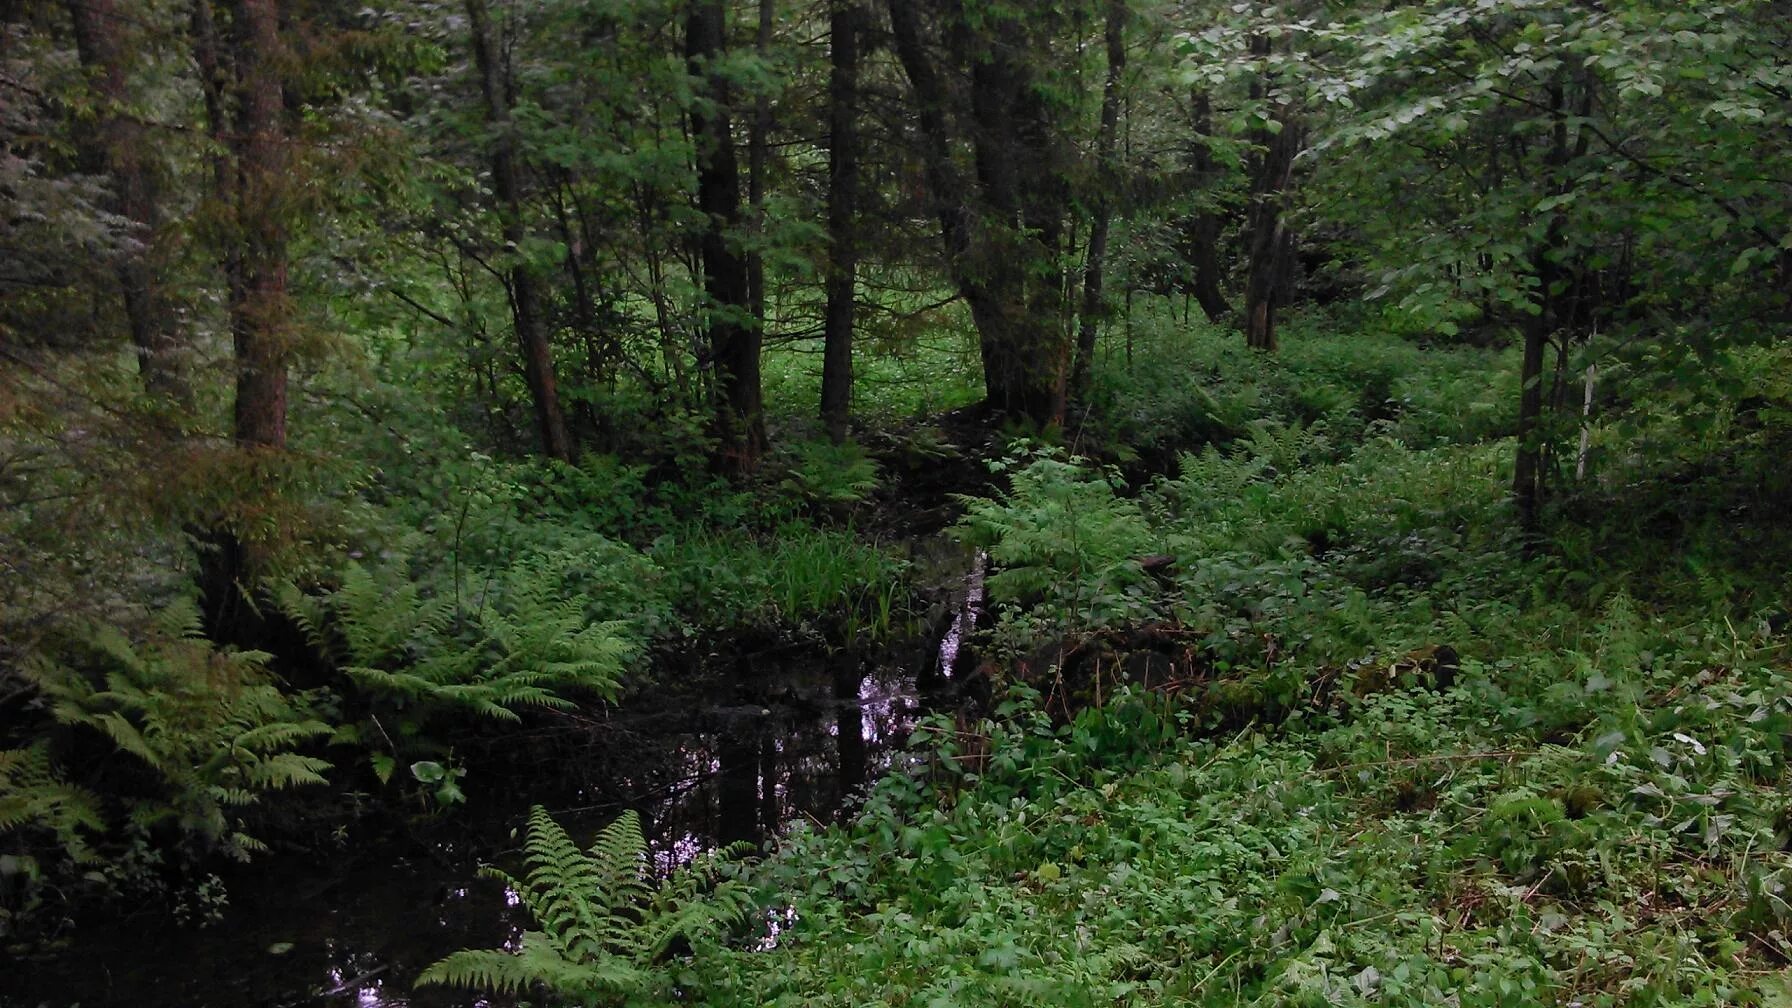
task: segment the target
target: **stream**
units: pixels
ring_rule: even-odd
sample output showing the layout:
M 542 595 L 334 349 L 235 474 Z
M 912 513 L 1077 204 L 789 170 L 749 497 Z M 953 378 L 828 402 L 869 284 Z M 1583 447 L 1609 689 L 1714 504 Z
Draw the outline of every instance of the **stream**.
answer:
M 210 1006 L 508 1006 L 516 1001 L 445 988 L 411 988 L 418 971 L 456 949 L 498 947 L 514 940 L 529 923 L 512 893 L 476 872 L 484 861 L 514 865 L 523 820 L 531 804 L 543 804 L 578 838 L 588 837 L 626 808 L 639 809 L 655 861 L 664 868 L 733 841 L 765 842 L 794 820 L 830 823 L 851 812 L 863 786 L 892 768 L 921 712 L 953 699 L 956 664 L 982 603 L 984 557 L 940 552 L 934 604 L 921 632 L 868 656 L 803 648 L 770 649 L 719 669 L 704 661 L 667 672 L 668 685 L 647 698 L 590 715 L 531 743 L 531 767 L 495 780 L 468 779 L 469 804 L 439 822 L 374 838 L 349 833 L 338 849 L 265 856 L 223 875 L 228 901 L 208 926 L 176 924 L 164 908 L 144 907 L 114 920 L 92 920 L 71 934 L 65 948 L 44 957 L 0 963 L 0 1008 L 67 1008 L 128 1003 L 139 1008 Z

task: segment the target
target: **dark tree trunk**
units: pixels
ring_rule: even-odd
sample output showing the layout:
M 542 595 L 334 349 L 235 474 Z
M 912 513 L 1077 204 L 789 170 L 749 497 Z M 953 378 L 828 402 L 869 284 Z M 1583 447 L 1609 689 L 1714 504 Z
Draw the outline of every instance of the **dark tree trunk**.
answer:
M 719 440 L 717 463 L 724 471 L 740 474 L 755 470 L 766 445 L 760 373 L 761 332 L 758 319 L 749 316 L 750 288 L 747 265 L 731 238 L 742 222 L 736 158 L 732 140 L 726 79 L 710 65 L 725 53 L 724 5 L 716 0 L 691 0 L 687 20 L 687 57 L 691 75 L 700 79 L 700 99 L 691 110 L 691 126 L 698 148 L 697 208 L 708 218 L 699 240 L 703 285 L 708 305 L 707 338 L 715 369 L 716 431 Z
M 493 29 L 484 0 L 466 0 L 470 38 L 491 133 L 491 156 L 494 191 L 505 245 L 517 258 L 506 274 L 517 343 L 535 412 L 542 453 L 551 458 L 571 462 L 574 450 L 559 400 L 551 342 L 547 337 L 537 277 L 522 253 L 526 236 L 523 223 L 522 185 L 511 109 L 514 101 L 508 86 L 503 51 Z
M 145 391 L 152 397 L 184 409 L 191 406 L 191 389 L 179 354 L 181 349 L 174 311 L 155 279 L 165 255 L 156 174 L 142 129 L 127 112 L 130 40 L 125 38 L 114 0 L 66 0 L 80 58 L 93 84 L 101 111 L 96 128 L 81 137 L 81 158 L 87 171 L 109 176 L 114 190 L 113 211 L 129 222 L 141 247 L 122 255 L 115 266 L 123 309 Z
M 1275 311 L 1289 283 L 1289 271 L 1292 260 L 1292 238 L 1285 221 L 1286 194 L 1291 182 L 1293 163 L 1302 145 L 1302 129 L 1287 109 L 1281 109 L 1275 117 L 1281 128 L 1265 139 L 1265 149 L 1254 180 L 1249 224 L 1250 246 L 1245 316 L 1246 343 L 1252 348 L 1271 352 L 1277 349 Z
M 1232 314 L 1232 308 L 1223 295 L 1217 251 L 1221 230 L 1220 214 L 1210 206 L 1204 206 L 1191 221 L 1185 253 L 1192 275 L 1193 295 L 1210 322 L 1218 322 Z M 1211 102 L 1207 92 L 1196 92 L 1193 98 L 1193 124 L 1196 135 L 1190 167 L 1204 193 L 1213 187 L 1219 174 L 1207 142 L 1212 135 Z
M 230 312 L 236 360 L 234 431 L 239 444 L 282 450 L 286 444 L 287 390 L 291 311 L 287 296 L 287 224 L 282 213 L 289 166 L 280 65 L 279 14 L 275 0 L 237 0 L 235 11 L 235 47 L 238 70 L 236 164 L 238 180 L 236 222 L 240 232 L 238 269 L 231 297 Z
M 1027 33 L 1041 30 L 1036 20 L 1015 15 L 973 26 L 953 4 L 943 33 L 958 64 L 968 64 L 968 100 L 956 99 L 926 48 L 913 0 L 888 0 L 893 43 L 913 92 L 928 193 L 940 222 L 950 274 L 971 311 L 979 335 L 988 409 L 1050 427 L 1063 419 L 1072 344 L 1064 311 L 1064 289 L 1056 265 L 1061 255 L 1068 193 L 1047 98 L 1030 70 Z M 962 179 L 952 157 L 951 110 L 967 106 L 975 181 Z
M 768 148 L 772 119 L 769 99 L 762 93 L 755 97 L 752 121 L 748 139 L 748 198 L 749 218 L 757 241 L 747 256 L 748 282 L 748 310 L 751 317 L 760 321 L 762 332 L 767 314 L 763 253 L 758 249 L 765 236 L 764 197 L 768 164 Z M 758 0 L 755 52 L 762 61 L 768 59 L 773 28 L 773 0 Z
M 860 196 L 857 102 L 860 41 L 870 18 L 861 0 L 838 0 L 830 13 L 829 147 L 828 212 L 829 255 L 825 280 L 824 352 L 820 413 L 830 439 L 838 445 L 848 436 L 853 382 L 852 359 L 856 304 L 857 230 Z
M 215 21 L 212 0 L 197 0 L 194 9 L 195 60 L 200 70 L 210 132 L 217 145 L 214 167 L 217 194 L 232 224 L 222 241 L 222 260 L 227 283 L 227 313 L 233 341 L 235 372 L 233 431 L 235 443 L 247 453 L 249 477 L 286 447 L 287 377 L 291 322 L 287 291 L 287 222 L 284 207 L 290 169 L 281 68 L 285 56 L 279 30 L 280 15 L 275 0 L 235 0 L 229 5 L 231 33 L 228 49 Z M 241 535 L 242 511 L 258 506 L 252 496 L 265 488 L 255 486 L 221 513 L 200 520 L 190 529 L 199 548 L 197 579 L 206 629 L 214 641 L 255 647 L 265 620 L 249 601 L 265 561 L 257 542 Z
M 1124 31 L 1128 13 L 1126 0 L 1109 0 L 1104 33 L 1107 63 L 1097 141 L 1098 170 L 1095 196 L 1092 201 L 1090 238 L 1086 253 L 1076 355 L 1070 385 L 1077 396 L 1086 394 L 1090 384 L 1099 328 L 1106 315 L 1103 291 L 1103 275 L 1114 193 L 1119 184 L 1119 173 L 1115 162 L 1121 82 L 1126 62 Z
M 1556 257 L 1566 220 L 1558 210 L 1552 216 L 1540 247 L 1533 251 L 1533 267 L 1538 283 L 1539 305 L 1524 327 L 1517 451 L 1514 474 L 1514 492 L 1521 528 L 1528 538 L 1535 536 L 1541 526 L 1541 511 L 1546 492 L 1542 422 L 1544 395 L 1542 372 L 1546 347 L 1560 320 L 1555 290 L 1559 272 Z M 1559 75 L 1548 87 L 1553 129 L 1547 158 L 1551 195 L 1560 196 L 1566 187 L 1562 174 L 1569 156 L 1565 87 Z

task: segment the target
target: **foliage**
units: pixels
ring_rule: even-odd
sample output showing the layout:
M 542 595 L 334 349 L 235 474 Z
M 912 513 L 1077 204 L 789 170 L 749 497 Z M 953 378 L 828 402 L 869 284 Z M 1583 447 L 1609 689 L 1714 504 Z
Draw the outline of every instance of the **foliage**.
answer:
M 1073 460 L 1044 450 L 1012 460 L 1011 489 L 1002 499 L 965 498 L 966 513 L 956 530 L 970 542 L 987 549 L 998 571 L 987 580 L 991 598 L 999 603 L 1038 602 L 1082 625 L 1098 626 L 1143 616 L 1139 586 L 1148 578 L 1138 562 L 1154 543 L 1147 523 L 1133 502 L 1115 497 L 1118 474 L 1093 472 Z
M 461 711 L 512 723 L 520 720 L 519 711 L 532 707 L 571 708 L 577 694 L 615 699 L 636 649 L 623 623 L 588 620 L 584 598 L 560 593 L 558 583 L 537 567 L 522 566 L 507 573 L 486 606 L 464 611 L 457 596 L 426 598 L 417 583 L 379 577 L 353 562 L 344 569 L 342 585 L 324 598 L 310 597 L 289 586 L 282 593 L 283 604 L 322 652 L 337 655 L 343 672 L 374 706 L 367 725 L 338 736 L 355 739 L 374 749 L 373 764 L 382 781 L 390 776 L 397 762 L 431 750 L 434 743 L 425 731 L 432 719 L 446 712 Z M 450 803 L 462 797 L 452 775 L 417 773 L 412 774 L 425 783 L 437 783 L 437 796 Z M 396 741 L 380 718 L 391 719 Z
M 1163 471 L 1178 453 L 1211 444 L 1222 449 L 1265 423 L 1322 426 L 1332 439 L 1332 454 L 1373 432 L 1389 434 L 1416 448 L 1475 442 L 1510 432 L 1515 420 L 1506 392 L 1516 383 L 1511 355 L 1460 346 L 1426 347 L 1403 329 L 1399 312 L 1372 318 L 1360 312 L 1310 312 L 1288 321 L 1278 356 L 1265 360 L 1239 344 L 1235 334 L 1198 323 L 1184 328 L 1167 300 L 1142 297 L 1134 310 L 1132 359 L 1104 359 L 1095 370 L 1095 387 L 1077 444 L 1081 451 Z
M 123 827 L 109 806 L 118 803 L 129 823 L 139 829 L 169 828 L 203 852 L 212 848 L 242 859 L 266 846 L 244 831 L 243 813 L 268 793 L 323 782 L 330 763 L 301 751 L 305 744 L 332 732 L 301 697 L 285 693 L 266 669 L 266 653 L 219 650 L 198 635 L 196 608 L 189 603 L 172 607 L 161 616 L 158 634 L 135 644 L 114 627 L 93 626 L 80 638 L 64 641 L 55 659 L 46 654 L 25 669 L 56 722 L 83 734 L 60 747 L 66 755 L 52 763 L 56 751 L 39 744 L 7 757 L 6 816 L 0 828 L 40 827 L 49 829 L 72 861 L 92 860 L 87 841 L 76 829 L 99 835 Z M 96 741 L 131 761 L 124 774 L 130 784 L 108 783 L 106 804 L 70 782 L 100 769 L 85 762 L 65 763 Z
M 806 442 L 793 447 L 791 469 L 784 485 L 798 497 L 815 505 L 828 506 L 852 505 L 862 502 L 876 489 L 879 480 L 878 463 L 853 441 L 838 446 L 825 442 Z
M 585 1005 L 636 1004 L 665 999 L 665 963 L 676 947 L 698 951 L 712 946 L 732 927 L 743 922 L 753 907 L 750 891 L 738 882 L 717 879 L 714 863 L 685 866 L 655 886 L 647 876 L 646 849 L 637 812 L 628 811 L 601 831 L 584 852 L 543 808 L 536 806 L 530 813 L 524 848 L 528 870 L 521 880 L 493 866 L 482 871 L 505 884 L 525 906 L 541 930 L 523 932 L 514 950 L 464 950 L 446 957 L 419 974 L 416 984 L 446 984 L 505 994 L 522 994 L 539 985 L 554 996 Z
M 1134 693 L 1061 722 L 1046 717 L 1023 690 L 992 723 L 930 722 L 916 734 L 932 765 L 886 778 L 850 827 L 797 834 L 762 870 L 793 904 L 774 951 L 711 957 L 696 964 L 713 990 L 706 1003 L 877 1004 L 1330 1004 L 1709 1004 L 1757 1003 L 1774 988 L 1749 966 L 1780 955 L 1787 757 L 1786 642 L 1763 625 L 1661 618 L 1620 594 L 1595 613 L 1551 609 L 1488 628 L 1493 659 L 1464 661 L 1462 680 L 1446 694 L 1415 686 L 1363 695 L 1335 714 L 1305 707 L 1280 723 L 1204 732 L 1222 712 L 1200 697 L 1180 704 Z
M 62 854 L 75 863 L 88 863 L 97 860 L 89 839 L 105 832 L 101 799 L 89 790 L 65 781 L 53 763 L 47 741 L 40 741 L 28 748 L 0 751 L 0 834 L 37 830 L 48 831 Z M 36 857 L 28 855 L 6 855 L 16 859 L 5 875 L 35 876 L 39 871 Z
M 656 542 L 650 554 L 669 574 L 701 624 L 708 627 L 749 626 L 819 628 L 827 640 L 847 643 L 861 630 L 879 637 L 892 629 L 906 599 L 905 565 L 884 550 L 845 531 L 827 530 L 792 522 L 776 528 L 769 536 L 749 538 L 697 528 L 689 538 L 664 537 Z

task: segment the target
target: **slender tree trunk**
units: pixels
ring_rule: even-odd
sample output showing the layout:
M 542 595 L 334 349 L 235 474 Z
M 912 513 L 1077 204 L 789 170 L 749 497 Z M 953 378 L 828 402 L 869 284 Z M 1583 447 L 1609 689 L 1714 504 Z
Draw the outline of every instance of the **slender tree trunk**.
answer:
M 772 122 L 769 99 L 762 93 L 755 97 L 752 121 L 748 139 L 748 214 L 756 241 L 747 258 L 748 282 L 748 310 L 751 317 L 760 321 L 762 329 L 767 316 L 763 253 L 758 249 L 765 236 L 764 196 L 768 163 L 768 145 Z M 762 62 L 768 60 L 773 27 L 773 0 L 758 0 L 757 9 L 758 22 L 755 37 L 755 53 Z
M 190 385 L 179 355 L 181 349 L 174 311 L 155 279 L 165 253 L 155 171 L 142 128 L 125 112 L 131 57 L 114 0 L 64 0 L 72 22 L 78 53 L 92 82 L 101 110 L 96 128 L 81 137 L 81 158 L 87 171 L 108 176 L 114 188 L 113 210 L 132 225 L 141 247 L 123 254 L 114 267 L 131 342 L 136 352 L 140 376 L 147 394 L 183 409 L 192 406 Z
M 1560 211 L 1553 213 L 1541 246 L 1533 251 L 1533 266 L 1538 282 L 1538 309 L 1525 326 L 1521 373 L 1521 388 L 1517 451 L 1514 476 L 1514 491 L 1521 527 L 1527 537 L 1534 537 L 1541 528 L 1541 511 L 1545 495 L 1544 446 L 1541 421 L 1545 396 L 1542 373 L 1546 346 L 1559 318 L 1554 289 L 1559 274 L 1555 254 L 1566 222 Z M 1552 195 L 1560 195 L 1563 189 L 1562 171 L 1568 158 L 1565 89 L 1559 75 L 1549 87 L 1553 124 L 1551 144 L 1547 159 Z
M 1219 214 L 1209 206 L 1202 206 L 1191 223 L 1188 247 L 1185 251 L 1192 273 L 1193 295 L 1210 322 L 1218 322 L 1232 314 L 1232 308 L 1222 292 L 1221 271 L 1216 255 L 1222 226 Z M 1190 166 L 1204 193 L 1212 188 L 1219 174 L 1207 143 L 1212 134 L 1211 99 L 1205 91 L 1197 91 L 1193 97 L 1194 128 L 1196 139 Z
M 1071 378 L 1071 388 L 1076 396 L 1086 395 L 1092 378 L 1092 367 L 1100 324 L 1106 315 L 1103 291 L 1103 271 L 1115 189 L 1119 186 L 1119 174 L 1115 161 L 1121 84 L 1126 62 L 1124 31 L 1128 13 L 1126 0 L 1109 0 L 1104 33 L 1107 63 L 1097 140 L 1098 167 L 1096 189 L 1092 204 L 1090 237 L 1086 253 L 1076 355 Z
M 544 456 L 565 461 L 573 460 L 573 447 L 558 396 L 557 380 L 535 271 L 522 252 L 526 242 L 521 175 L 511 111 L 513 102 L 507 80 L 505 57 L 484 0 L 465 0 L 469 31 L 488 122 L 492 132 L 490 152 L 494 190 L 504 241 L 511 254 L 517 257 L 507 273 L 507 283 L 517 343 L 536 416 L 538 434 Z
M 859 143 L 857 117 L 857 96 L 860 40 L 870 17 L 861 0 L 837 0 L 830 13 L 829 147 L 828 212 L 829 255 L 825 280 L 824 352 L 820 412 L 830 440 L 839 445 L 848 436 L 853 382 L 852 355 L 855 322 L 859 197 Z
M 724 5 L 718 0 L 691 0 L 687 20 L 687 58 L 691 74 L 701 80 L 701 99 L 692 107 L 691 124 L 698 155 L 697 205 L 708 221 L 698 241 L 704 289 L 709 305 L 707 333 L 714 364 L 719 467 L 737 474 L 755 470 L 766 445 L 760 371 L 761 333 L 758 319 L 748 316 L 750 289 L 747 266 L 730 236 L 739 232 L 741 217 L 738 171 L 731 133 L 727 80 L 710 65 L 725 53 Z
M 195 50 L 210 131 L 218 150 L 213 163 L 215 187 L 231 225 L 221 239 L 221 254 L 227 287 L 227 313 L 234 353 L 233 435 L 252 472 L 285 449 L 290 318 L 287 294 L 287 243 L 286 194 L 291 181 L 281 68 L 285 55 L 280 35 L 280 14 L 275 0 L 233 0 L 228 7 L 231 33 L 227 48 L 210 0 L 195 0 L 193 19 Z M 241 535 L 242 512 L 265 505 L 254 498 L 267 488 L 258 486 L 247 489 L 223 512 L 195 522 L 189 530 L 199 547 L 196 577 L 206 629 L 212 640 L 255 647 L 265 619 L 249 600 L 265 560 L 256 542 Z
M 1249 278 L 1247 282 L 1245 330 L 1248 347 L 1271 352 L 1277 349 L 1275 314 L 1280 299 L 1287 286 L 1293 241 L 1284 216 L 1286 193 L 1291 183 L 1293 163 L 1302 143 L 1302 130 L 1292 115 L 1285 109 L 1277 111 L 1276 121 L 1281 129 L 1266 138 L 1265 150 L 1254 182 L 1249 232 L 1250 238 Z

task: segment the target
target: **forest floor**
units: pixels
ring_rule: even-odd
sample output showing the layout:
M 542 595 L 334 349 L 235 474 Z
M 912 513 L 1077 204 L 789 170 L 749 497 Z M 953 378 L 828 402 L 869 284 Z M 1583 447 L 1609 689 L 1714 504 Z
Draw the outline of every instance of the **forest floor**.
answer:
M 1005 694 L 994 719 L 940 718 L 923 724 L 913 742 L 932 758 L 883 780 L 854 824 L 791 835 L 755 876 L 790 907 L 773 950 L 699 956 L 680 986 L 710 1004 L 1792 1005 L 1791 658 L 1786 570 L 1792 559 L 1792 490 L 1782 464 L 1792 431 L 1685 400 L 1659 403 L 1643 426 L 1654 451 L 1606 458 L 1593 431 L 1594 476 L 1577 483 L 1562 465 L 1547 538 L 1528 539 L 1515 528 L 1505 493 L 1512 443 L 1499 425 L 1502 357 L 1464 350 L 1407 370 L 1397 346 L 1330 343 L 1320 336 L 1255 374 L 1221 362 L 1193 392 L 1134 387 L 1129 409 L 1142 429 L 1225 427 L 1248 404 L 1256 415 L 1158 478 L 1073 462 L 1046 448 L 1010 458 L 1005 491 L 971 503 L 958 531 L 992 556 L 991 613 L 980 651 Z M 1757 367 L 1764 396 L 1785 402 L 1781 367 Z M 1118 464 L 1140 456 L 1107 442 Z
M 738 531 L 764 497 L 711 498 L 699 524 L 677 524 L 681 497 L 625 514 L 613 494 L 640 472 L 608 464 L 570 475 L 564 503 L 479 523 L 511 556 L 570 557 L 632 590 L 595 599 L 619 614 L 674 629 L 634 702 L 529 717 L 520 727 L 461 739 L 471 801 L 451 811 L 417 799 L 384 847 L 355 831 L 352 859 L 325 851 L 245 868 L 220 895 L 182 894 L 189 920 L 224 922 L 130 939 L 142 916 L 71 934 L 62 951 L 0 985 L 0 1004 L 102 1003 L 148 985 L 168 1004 L 461 1004 L 465 994 L 410 986 L 426 962 L 462 944 L 512 947 L 530 923 L 526 910 L 472 870 L 481 857 L 516 866 L 523 804 L 543 804 L 583 836 L 626 806 L 647 809 L 656 863 L 676 866 L 727 841 L 779 834 L 768 855 L 724 869 L 759 907 L 747 926 L 660 958 L 597 1003 L 845 1005 L 1695 1005 L 1792 1005 L 1792 802 L 1787 570 L 1792 564 L 1792 426 L 1691 399 L 1625 402 L 1630 428 L 1589 430 L 1589 477 L 1561 459 L 1545 534 L 1523 535 L 1509 505 L 1511 355 L 1471 349 L 1421 351 L 1399 334 L 1335 336 L 1314 325 L 1267 363 L 1214 331 L 1139 340 L 1138 360 L 1109 362 L 1072 433 L 1022 438 L 963 410 L 880 425 L 860 456 L 802 455 L 758 492 L 793 499 L 753 537 Z M 982 615 L 950 670 L 940 668 L 941 637 L 971 609 Z M 1764 401 L 1788 402 L 1783 362 L 1751 361 Z

